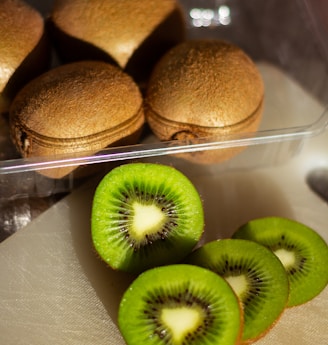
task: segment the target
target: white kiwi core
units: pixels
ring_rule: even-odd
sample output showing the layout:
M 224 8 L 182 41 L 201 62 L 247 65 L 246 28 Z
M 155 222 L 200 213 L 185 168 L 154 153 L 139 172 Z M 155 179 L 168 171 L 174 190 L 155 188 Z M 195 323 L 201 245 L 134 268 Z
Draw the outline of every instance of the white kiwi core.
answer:
M 182 341 L 187 334 L 197 329 L 203 322 L 203 318 L 199 310 L 189 307 L 178 307 L 174 308 L 163 308 L 161 312 L 161 321 L 171 332 L 174 342 L 179 343 Z
M 295 254 L 293 251 L 289 251 L 283 248 L 277 249 L 279 250 L 274 251 L 274 253 L 280 260 L 285 268 L 287 268 L 291 267 L 295 264 L 296 260 Z
M 225 279 L 229 284 L 234 291 L 237 296 L 240 297 L 245 293 L 247 292 L 248 288 L 248 283 L 247 279 L 245 275 L 239 275 L 235 276 L 229 276 L 225 277 Z
M 166 216 L 161 210 L 158 206 L 152 204 L 148 205 L 142 204 L 138 202 L 134 202 L 132 208 L 133 206 L 133 217 L 132 232 L 135 238 L 141 240 L 145 235 L 155 233 L 165 224 L 166 220 Z

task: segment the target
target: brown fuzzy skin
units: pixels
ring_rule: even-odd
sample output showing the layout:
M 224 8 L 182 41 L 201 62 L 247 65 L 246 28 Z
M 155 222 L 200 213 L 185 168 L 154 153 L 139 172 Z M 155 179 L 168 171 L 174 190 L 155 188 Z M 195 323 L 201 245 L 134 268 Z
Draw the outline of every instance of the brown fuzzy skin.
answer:
M 146 114 L 147 120 L 152 130 L 161 140 L 182 139 L 190 139 L 211 137 L 219 140 L 230 135 L 255 132 L 258 128 L 263 111 L 264 85 L 260 74 L 252 60 L 238 47 L 227 42 L 216 40 L 195 40 L 182 43 L 170 50 L 157 64 L 150 79 L 146 95 Z M 233 149 L 202 152 L 190 155 L 190 159 L 202 163 L 210 163 L 227 159 L 241 149 Z
M 13 96 L 23 84 L 43 71 L 47 67 L 50 60 L 50 52 L 49 45 L 45 42 L 44 31 L 44 21 L 40 13 L 23 1 L 19 0 L 2 0 L 0 3 L 0 49 L 1 53 L 0 58 L 0 112 L 7 112 Z
M 14 100 L 10 109 L 10 128 L 13 141 L 23 157 L 30 157 L 47 156 L 68 154 L 73 155 L 85 151 L 96 152 L 110 145 L 135 143 L 142 129 L 144 122 L 143 100 L 139 89 L 132 78 L 118 68 L 108 63 L 92 61 L 84 61 L 59 66 L 45 73 L 32 81 L 23 88 Z M 72 171 L 74 167 L 63 169 L 59 175 L 57 168 L 53 175 L 58 178 Z
M 53 36 L 61 56 L 67 61 L 72 61 L 81 58 L 90 58 L 105 59 L 109 57 L 123 69 L 128 69 L 129 74 L 134 75 L 137 69 L 144 68 L 155 60 L 159 51 L 161 55 L 165 50 L 183 39 L 185 32 L 185 25 L 183 15 L 176 0 L 119 0 L 94 0 L 90 1 L 74 0 L 56 0 L 49 19 L 53 29 Z M 134 70 L 129 64 L 136 65 Z

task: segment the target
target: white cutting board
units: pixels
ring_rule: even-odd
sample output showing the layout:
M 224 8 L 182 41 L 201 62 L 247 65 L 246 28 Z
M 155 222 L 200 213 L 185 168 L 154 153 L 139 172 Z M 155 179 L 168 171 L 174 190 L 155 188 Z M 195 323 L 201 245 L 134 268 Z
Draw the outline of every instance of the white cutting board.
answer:
M 129 275 L 113 271 L 105 266 L 97 257 L 92 247 L 90 237 L 90 209 L 95 186 L 98 180 L 88 183 L 49 209 L 27 226 L 0 244 L 0 344 L 13 345 L 30 344 L 37 345 L 46 344 L 67 345 L 104 344 L 119 345 L 124 344 L 116 325 L 117 312 L 120 296 L 133 278 Z M 193 165 L 174 160 L 180 169 L 192 179 L 204 199 L 206 222 L 206 229 L 202 242 L 222 237 L 228 237 L 240 225 L 253 218 L 272 215 L 288 217 L 301 221 L 314 228 L 328 241 L 328 205 L 311 192 L 305 184 L 305 176 L 308 170 L 319 165 L 328 166 L 328 132 L 308 141 L 303 149 L 302 153 L 284 165 L 259 169 L 221 172 L 214 167 L 205 167 L 194 169 Z M 277 325 L 257 344 L 266 345 L 287 344 L 310 345 L 328 345 L 327 323 L 328 317 L 328 287 L 322 294 L 306 305 L 286 311 Z M 318 104 L 309 99 L 308 107 L 317 114 Z M 164 156 L 162 162 L 167 162 L 168 158 Z

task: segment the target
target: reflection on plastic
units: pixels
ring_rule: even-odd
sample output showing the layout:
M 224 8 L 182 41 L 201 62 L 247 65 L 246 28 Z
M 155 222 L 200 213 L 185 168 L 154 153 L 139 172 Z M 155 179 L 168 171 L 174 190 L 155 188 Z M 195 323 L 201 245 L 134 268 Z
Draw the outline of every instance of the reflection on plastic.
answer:
M 197 27 L 207 27 L 212 26 L 227 25 L 231 24 L 231 14 L 230 7 L 226 5 L 221 5 L 213 9 L 209 8 L 192 8 L 189 12 L 189 14 L 192 26 Z

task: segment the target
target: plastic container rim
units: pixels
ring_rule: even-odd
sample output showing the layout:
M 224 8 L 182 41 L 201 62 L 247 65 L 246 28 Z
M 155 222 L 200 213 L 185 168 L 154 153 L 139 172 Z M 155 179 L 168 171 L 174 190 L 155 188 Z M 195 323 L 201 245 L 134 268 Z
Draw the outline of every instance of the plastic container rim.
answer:
M 178 140 L 166 141 L 155 143 L 148 143 L 116 147 L 112 147 L 96 152 L 81 152 L 74 154 L 27 158 L 19 158 L 0 162 L 0 175 L 5 174 L 11 174 L 37 170 L 77 166 L 144 158 L 176 154 L 240 147 L 268 144 L 287 141 L 297 140 L 301 140 L 319 135 L 328 128 L 328 108 L 321 115 L 314 123 L 304 126 L 297 126 L 289 128 L 264 130 L 256 132 L 231 135 L 227 135 L 224 139 L 216 137 L 196 138 L 191 141 L 183 140 Z

